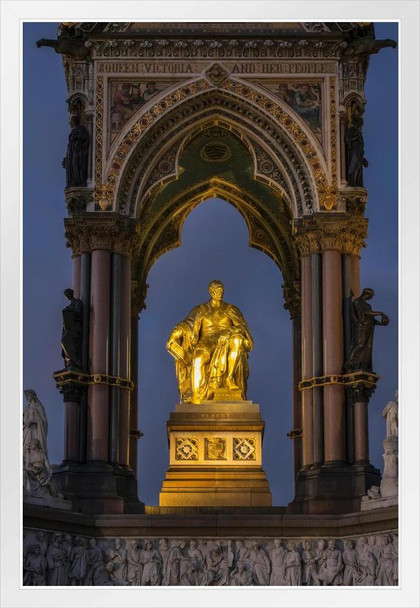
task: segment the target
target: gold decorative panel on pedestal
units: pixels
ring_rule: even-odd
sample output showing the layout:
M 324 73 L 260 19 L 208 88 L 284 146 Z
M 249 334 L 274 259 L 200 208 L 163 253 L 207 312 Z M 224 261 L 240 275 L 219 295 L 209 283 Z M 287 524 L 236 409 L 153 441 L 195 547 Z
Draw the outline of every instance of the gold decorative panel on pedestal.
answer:
M 161 489 L 159 500 L 159 506 L 271 506 L 272 498 L 267 479 L 262 467 L 262 443 L 264 428 L 264 422 L 261 418 L 259 405 L 246 401 L 212 401 L 196 404 L 178 404 L 167 423 L 170 458 L 170 465 Z

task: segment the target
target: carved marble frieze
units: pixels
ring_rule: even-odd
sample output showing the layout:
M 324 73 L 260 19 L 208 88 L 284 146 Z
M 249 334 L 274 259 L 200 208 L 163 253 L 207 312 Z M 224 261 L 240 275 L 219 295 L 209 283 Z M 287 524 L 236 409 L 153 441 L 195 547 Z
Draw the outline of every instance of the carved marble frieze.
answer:
M 277 586 L 398 586 L 398 535 L 393 531 L 368 536 L 323 539 L 315 538 L 234 538 L 139 538 L 97 538 L 26 528 L 24 532 L 23 559 L 23 586 L 30 586 Z

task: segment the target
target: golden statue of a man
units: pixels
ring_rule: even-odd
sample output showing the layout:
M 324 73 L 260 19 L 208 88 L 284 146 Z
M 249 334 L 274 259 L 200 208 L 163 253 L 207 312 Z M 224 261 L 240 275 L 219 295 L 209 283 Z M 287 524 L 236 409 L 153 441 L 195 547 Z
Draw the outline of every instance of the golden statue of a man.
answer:
M 175 359 L 180 398 L 182 402 L 199 403 L 204 401 L 217 399 L 218 391 L 229 392 L 233 398 L 246 399 L 246 386 L 249 373 L 248 362 L 248 353 L 253 347 L 253 340 L 244 317 L 238 308 L 223 301 L 224 288 L 222 283 L 216 280 L 211 282 L 209 286 L 210 300 L 194 308 L 186 318 L 174 328 L 166 345 L 168 351 Z

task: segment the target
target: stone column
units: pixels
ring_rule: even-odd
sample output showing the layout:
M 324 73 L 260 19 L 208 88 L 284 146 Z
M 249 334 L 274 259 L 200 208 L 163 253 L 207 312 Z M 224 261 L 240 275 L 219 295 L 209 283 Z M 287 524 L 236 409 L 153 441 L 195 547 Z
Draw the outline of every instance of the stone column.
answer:
M 76 255 L 73 255 L 73 273 L 72 282 L 74 294 L 74 297 L 79 299 L 80 297 L 81 287 L 80 283 L 81 277 L 81 255 L 80 254 Z
M 325 248 L 322 254 L 323 318 L 324 366 L 324 375 L 341 375 L 343 368 L 343 329 L 342 306 L 342 285 L 341 254 L 339 250 Z M 343 463 L 346 459 L 346 435 L 344 397 L 344 390 L 342 386 L 335 384 L 327 384 L 324 388 L 324 457 L 325 463 Z
M 120 365 L 120 376 L 129 380 L 131 369 L 130 354 L 131 348 L 131 259 L 127 256 L 121 256 L 121 290 L 120 337 L 119 353 Z M 119 444 L 118 460 L 119 464 L 125 466 L 129 466 L 129 448 L 130 418 L 129 413 L 130 397 L 128 389 L 120 389 L 119 436 L 118 446 Z
M 311 272 L 312 324 L 312 369 L 314 377 L 322 376 L 323 370 L 322 307 L 322 256 L 318 253 L 312 253 L 311 258 Z M 312 390 L 313 412 L 313 432 L 314 454 L 314 464 L 322 464 L 324 459 L 324 441 L 323 418 L 323 392 L 321 387 L 314 387 Z
M 369 451 L 368 428 L 368 405 L 367 398 L 363 400 L 359 400 L 354 403 L 354 426 L 355 430 L 354 439 L 354 457 L 356 464 L 369 464 Z
M 293 377 L 293 423 L 294 429 L 302 429 L 302 394 L 298 388 L 298 384 L 302 376 L 302 350 L 301 346 L 302 342 L 301 321 L 300 315 L 293 318 L 293 344 L 294 354 Z M 302 466 L 302 437 L 297 437 L 293 439 L 294 453 L 294 477 L 296 480 L 298 472 Z
M 79 461 L 79 440 L 80 442 L 79 431 L 80 403 L 80 392 L 82 391 L 69 387 L 63 388 L 64 414 L 64 427 L 65 431 L 64 442 L 64 460 L 66 463 Z
M 110 249 L 96 247 L 96 249 L 92 248 L 91 273 L 91 304 L 90 327 L 90 346 L 91 374 L 109 374 L 108 364 L 110 337 L 110 284 L 111 264 Z M 109 384 L 99 383 L 90 386 L 88 393 L 88 450 L 87 457 L 89 461 L 108 461 L 109 409 Z
M 312 309 L 312 286 L 311 255 L 303 255 L 301 259 L 302 293 L 302 311 L 301 315 L 302 323 L 302 379 L 305 380 L 313 377 Z M 314 460 L 313 427 L 313 411 L 312 390 L 304 390 L 302 393 L 302 416 L 303 446 L 302 463 L 303 467 L 307 467 L 313 464 Z
M 83 304 L 83 326 L 82 349 L 82 368 L 87 374 L 89 371 L 89 335 L 90 313 L 90 297 L 91 275 L 91 255 L 90 251 L 82 251 L 81 258 L 80 297 Z M 85 462 L 87 457 L 87 390 L 83 390 L 81 394 L 80 405 L 79 428 L 79 458 L 80 462 Z

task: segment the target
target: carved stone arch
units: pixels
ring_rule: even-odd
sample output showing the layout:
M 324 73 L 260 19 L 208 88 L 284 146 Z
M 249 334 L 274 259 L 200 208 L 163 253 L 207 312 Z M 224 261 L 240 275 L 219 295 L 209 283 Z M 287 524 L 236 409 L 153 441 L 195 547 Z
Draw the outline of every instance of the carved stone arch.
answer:
M 144 162 L 147 169 L 137 191 L 137 198 L 135 215 L 139 215 L 140 205 L 152 195 L 154 191 L 158 190 L 170 181 L 178 179 L 182 170 L 181 161 L 182 155 L 191 141 L 201 134 L 213 135 L 215 129 L 225 133 L 236 137 L 246 146 L 253 161 L 254 179 L 262 181 L 279 192 L 292 211 L 293 216 L 298 215 L 298 206 L 292 184 L 282 163 L 282 159 L 275 155 L 263 140 L 256 141 L 255 136 L 226 117 L 216 115 L 209 119 L 205 118 L 189 127 L 187 133 L 176 136 L 165 147 L 161 147 L 158 153 L 153 156 L 150 161 L 146 160 Z
M 154 262 L 166 252 L 181 245 L 181 234 L 183 225 L 188 215 L 198 204 L 212 197 L 219 197 L 231 204 L 239 211 L 247 224 L 249 235 L 249 245 L 265 253 L 277 264 L 283 275 L 285 283 L 289 284 L 299 279 L 299 255 L 291 231 L 291 218 L 285 205 L 276 215 L 268 212 L 263 202 L 256 199 L 249 193 L 232 183 L 215 178 L 195 184 L 179 194 L 169 201 L 167 206 L 158 213 L 147 215 L 147 209 L 141 222 L 142 230 L 133 264 L 133 278 L 140 284 L 145 284 L 148 273 Z
M 249 126 L 259 133 L 263 133 L 272 142 L 276 142 L 278 148 L 287 148 L 288 156 L 293 157 L 294 168 L 299 181 L 305 180 L 304 193 L 306 204 L 302 211 L 310 212 L 313 207 L 317 207 L 318 194 L 335 185 L 330 185 L 324 162 L 298 123 L 278 105 L 258 91 L 228 78 L 220 88 L 210 90 L 207 81 L 199 80 L 182 86 L 167 96 L 162 98 L 132 126 L 125 135 L 113 158 L 109 160 L 106 180 L 103 186 L 115 200 L 115 191 L 118 190 L 118 208 L 126 214 L 126 203 L 120 199 L 124 197 L 124 180 L 127 176 L 134 151 L 142 147 L 152 133 L 157 139 L 165 133 L 170 125 L 179 125 L 187 116 L 197 118 L 198 110 L 211 107 L 220 111 L 230 110 L 233 114 L 248 122 Z

